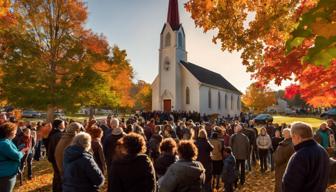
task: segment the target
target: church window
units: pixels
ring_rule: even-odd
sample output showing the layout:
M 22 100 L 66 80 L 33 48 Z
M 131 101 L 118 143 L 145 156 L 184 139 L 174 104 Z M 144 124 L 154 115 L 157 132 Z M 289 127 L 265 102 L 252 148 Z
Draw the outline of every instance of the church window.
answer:
M 189 87 L 186 87 L 186 104 L 190 104 L 190 92 Z
M 233 110 L 233 95 L 231 95 L 231 110 Z
M 171 45 L 171 35 L 172 34 L 168 33 L 165 38 L 165 47 L 167 47 Z
M 209 89 L 208 94 L 208 106 L 210 109 L 212 104 L 211 101 L 211 89 Z
M 238 95 L 237 100 L 237 110 L 240 110 L 240 99 Z
M 183 38 L 182 33 L 178 33 L 178 46 L 179 48 L 183 48 Z
M 167 71 L 169 71 L 170 66 L 170 62 L 168 58 L 166 58 L 164 62 L 164 69 Z
M 225 109 L 227 109 L 227 101 L 228 97 L 227 99 L 227 94 L 225 94 Z
M 221 107 L 221 95 L 219 91 L 218 93 L 218 109 L 222 108 Z

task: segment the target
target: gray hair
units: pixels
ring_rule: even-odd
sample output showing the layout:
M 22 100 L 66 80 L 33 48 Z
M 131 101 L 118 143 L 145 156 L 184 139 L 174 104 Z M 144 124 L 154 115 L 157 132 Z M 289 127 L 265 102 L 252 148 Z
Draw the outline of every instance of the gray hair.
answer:
M 295 135 L 294 134 L 299 136 L 303 139 L 308 139 L 313 138 L 313 131 L 311 125 L 308 124 L 303 122 L 294 122 L 293 124 L 292 122 L 291 129 L 291 135 Z
M 85 151 L 89 151 L 91 148 L 91 137 L 88 133 L 82 132 L 78 134 L 77 134 L 72 141 L 72 145 L 77 145 L 75 146 L 83 147 Z
M 110 122 L 111 127 L 112 127 L 114 128 L 119 127 L 119 120 L 116 118 L 112 118 L 111 123 Z

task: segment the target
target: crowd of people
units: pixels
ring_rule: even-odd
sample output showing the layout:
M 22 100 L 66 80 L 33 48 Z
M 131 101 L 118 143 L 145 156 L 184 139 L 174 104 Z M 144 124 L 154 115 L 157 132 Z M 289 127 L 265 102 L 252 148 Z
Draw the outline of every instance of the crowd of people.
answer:
M 12 192 L 18 175 L 22 181 L 26 165 L 29 179 L 33 178 L 32 165 L 33 159 L 40 160 L 44 145 L 47 159 L 51 163 L 53 170 L 52 190 L 58 192 L 73 192 L 77 191 L 86 192 L 99 191 L 106 181 L 108 192 L 209 192 L 223 188 L 224 192 L 231 192 L 245 184 L 245 174 L 259 164 L 261 175 L 271 171 L 275 171 L 275 192 L 291 192 L 302 191 L 321 192 L 325 191 L 329 183 L 332 168 L 335 163 L 331 157 L 335 157 L 335 142 L 336 124 L 334 120 L 328 119 L 314 134 L 311 125 L 300 122 L 289 125 L 268 123 L 258 128 L 249 118 L 235 118 L 210 121 L 196 118 L 196 113 L 173 114 L 153 112 L 135 116 L 125 119 L 110 115 L 103 122 L 93 119 L 82 123 L 69 120 L 56 119 L 51 123 L 29 123 L 17 122 L 7 119 L 5 115 L 0 115 L 0 192 Z M 159 120 L 154 117 L 166 117 Z

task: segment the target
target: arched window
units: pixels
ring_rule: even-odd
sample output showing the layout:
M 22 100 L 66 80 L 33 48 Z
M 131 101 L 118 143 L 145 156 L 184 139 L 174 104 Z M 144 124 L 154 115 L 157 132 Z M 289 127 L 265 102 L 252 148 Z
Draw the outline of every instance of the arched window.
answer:
M 237 110 L 240 110 L 240 99 L 238 95 L 237 100 Z
M 186 104 L 190 104 L 190 92 L 189 87 L 186 87 Z
M 168 32 L 165 38 L 165 47 L 167 47 L 171 45 L 171 34 L 169 33 Z
M 231 110 L 233 110 L 233 95 L 231 95 Z
M 178 33 L 178 46 L 179 48 L 183 48 L 184 44 L 183 46 L 183 38 L 182 33 Z
M 208 106 L 210 109 L 212 104 L 211 101 L 211 90 L 209 87 L 208 96 Z
M 226 93 L 225 96 L 225 109 L 227 109 L 228 108 L 227 103 L 227 98 L 228 100 L 227 95 Z
M 221 107 L 221 96 L 220 98 L 221 95 L 219 91 L 218 92 L 218 109 L 222 108 Z

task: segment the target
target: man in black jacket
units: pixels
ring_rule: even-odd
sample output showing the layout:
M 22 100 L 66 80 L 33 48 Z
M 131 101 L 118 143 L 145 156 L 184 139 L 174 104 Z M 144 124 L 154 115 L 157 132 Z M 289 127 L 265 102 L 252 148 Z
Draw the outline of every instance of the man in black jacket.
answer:
M 301 122 L 297 122 L 292 124 L 291 131 L 295 152 L 290 159 L 284 175 L 282 181 L 282 192 L 296 192 L 300 191 L 319 192 L 325 192 L 327 187 L 329 176 L 329 158 L 327 153 L 325 149 L 315 141 L 313 139 L 313 132 L 311 126 L 307 124 Z

